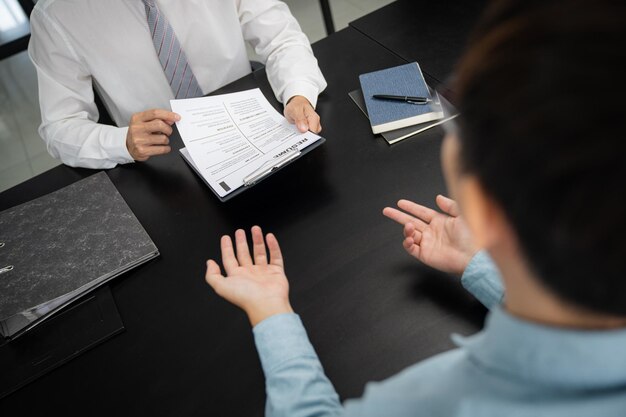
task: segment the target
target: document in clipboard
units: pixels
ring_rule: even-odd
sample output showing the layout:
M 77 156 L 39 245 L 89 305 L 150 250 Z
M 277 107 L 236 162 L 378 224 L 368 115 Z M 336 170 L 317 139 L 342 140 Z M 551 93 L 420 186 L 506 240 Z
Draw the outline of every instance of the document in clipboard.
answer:
M 325 139 L 311 132 L 301 133 L 271 106 L 259 88 L 229 94 L 171 101 L 172 110 L 180 115 L 181 119 L 176 125 L 186 147 L 179 150 L 183 158 L 203 180 L 221 201 L 225 201 L 242 192 L 323 143 Z

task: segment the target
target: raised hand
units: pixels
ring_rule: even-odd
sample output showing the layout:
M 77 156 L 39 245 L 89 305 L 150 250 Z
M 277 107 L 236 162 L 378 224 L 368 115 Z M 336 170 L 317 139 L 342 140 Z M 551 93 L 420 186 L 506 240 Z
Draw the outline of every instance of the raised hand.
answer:
M 408 253 L 427 265 L 445 272 L 461 275 L 474 254 L 479 250 L 474 244 L 468 228 L 460 214 L 459 207 L 454 200 L 438 195 L 435 201 L 444 214 L 407 200 L 398 200 L 398 206 L 401 210 L 387 207 L 382 211 L 385 216 L 404 226 L 403 232 L 404 236 L 403 246 Z
M 220 267 L 213 259 L 207 261 L 206 281 L 220 296 L 244 310 L 253 326 L 272 315 L 293 312 L 288 298 L 289 286 L 284 271 L 283 259 L 278 242 L 274 235 L 270 233 L 264 239 L 261 227 L 255 226 L 251 229 L 253 247 L 251 256 L 245 233 L 241 228 L 235 232 L 236 249 L 234 249 L 230 236 L 222 236 L 221 241 L 222 262 L 226 273 L 226 278 L 222 275 Z M 266 241 L 269 252 L 269 260 L 266 249 Z

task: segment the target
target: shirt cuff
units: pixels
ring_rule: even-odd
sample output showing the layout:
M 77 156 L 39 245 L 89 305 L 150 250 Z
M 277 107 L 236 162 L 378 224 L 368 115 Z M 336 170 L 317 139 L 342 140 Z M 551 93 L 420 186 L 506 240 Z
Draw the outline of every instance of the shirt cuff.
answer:
M 284 363 L 299 357 L 304 357 L 316 356 L 315 352 L 309 340 L 300 318 L 297 314 L 291 313 L 285 313 L 272 316 L 262 321 L 253 328 L 255 342 L 262 366 L 266 376 L 279 366 Z
M 126 140 L 128 129 L 128 127 L 110 127 L 111 131 L 103 138 L 101 146 L 107 155 L 107 158 L 119 164 L 124 164 L 134 162 L 133 158 L 130 154 L 126 145 Z
M 302 96 L 306 98 L 311 104 L 315 110 L 316 107 L 319 91 L 317 87 L 310 83 L 305 81 L 293 81 L 286 86 L 283 92 L 282 97 L 282 102 L 286 104 L 292 97 L 297 96 Z
M 461 280 L 462 285 L 484 305 L 490 309 L 501 303 L 504 296 L 504 288 L 501 280 L 500 273 L 493 261 L 485 250 L 479 252 L 473 257 L 463 273 Z

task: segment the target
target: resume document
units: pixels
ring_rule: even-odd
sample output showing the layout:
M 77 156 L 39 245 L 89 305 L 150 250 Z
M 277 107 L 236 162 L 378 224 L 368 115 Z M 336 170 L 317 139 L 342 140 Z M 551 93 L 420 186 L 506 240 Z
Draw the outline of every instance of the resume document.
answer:
M 171 109 L 182 117 L 176 124 L 186 149 L 181 149 L 181 153 L 218 196 L 222 198 L 240 188 L 254 183 L 291 160 L 297 158 L 304 149 L 324 140 L 319 136 L 310 132 L 301 133 L 272 107 L 259 88 L 230 94 L 178 100 L 171 100 Z

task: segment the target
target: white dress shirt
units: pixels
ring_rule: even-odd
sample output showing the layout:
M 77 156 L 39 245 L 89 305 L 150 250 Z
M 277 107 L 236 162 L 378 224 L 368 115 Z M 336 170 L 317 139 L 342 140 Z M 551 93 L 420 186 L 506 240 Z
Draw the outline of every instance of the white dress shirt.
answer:
M 111 168 L 119 164 L 133 161 L 126 147 L 127 126 L 132 114 L 154 108 L 169 109 L 169 100 L 174 97 L 155 50 L 146 19 L 145 6 L 141 0 L 39 0 L 31 16 L 31 36 L 29 54 L 37 70 L 42 121 L 39 131 L 51 155 L 62 160 L 66 165 L 93 168 Z M 202 90 L 206 94 L 251 72 L 244 42 L 249 42 L 266 64 L 267 75 L 277 99 L 284 103 L 294 95 L 303 95 L 315 107 L 318 95 L 327 85 L 319 69 L 307 38 L 285 4 L 276 0 L 157 0 L 158 5 L 171 24 Z M 97 89 L 117 127 L 98 124 L 98 112 L 94 101 L 93 86 Z

